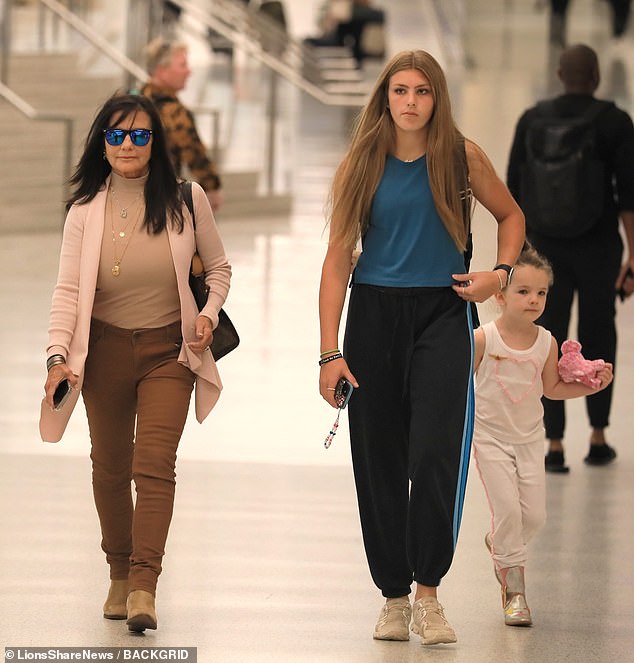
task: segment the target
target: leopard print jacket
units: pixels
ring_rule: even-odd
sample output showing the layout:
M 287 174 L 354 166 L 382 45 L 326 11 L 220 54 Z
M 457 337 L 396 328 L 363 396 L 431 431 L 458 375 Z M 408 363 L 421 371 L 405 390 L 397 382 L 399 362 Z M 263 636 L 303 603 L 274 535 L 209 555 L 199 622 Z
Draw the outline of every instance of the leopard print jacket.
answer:
M 216 168 L 207 155 L 207 151 L 198 134 L 193 115 L 178 99 L 172 91 L 147 83 L 141 90 L 141 94 L 151 99 L 159 111 L 166 134 L 167 144 L 177 175 L 181 175 L 183 164 L 187 166 L 193 180 L 199 183 L 205 191 L 221 189 L 221 181 Z

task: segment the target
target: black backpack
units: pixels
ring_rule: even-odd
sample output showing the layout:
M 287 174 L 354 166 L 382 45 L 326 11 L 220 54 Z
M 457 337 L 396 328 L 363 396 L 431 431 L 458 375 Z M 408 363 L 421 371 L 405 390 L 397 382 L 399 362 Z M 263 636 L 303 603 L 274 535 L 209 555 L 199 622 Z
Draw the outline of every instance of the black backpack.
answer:
M 614 103 L 594 100 L 582 115 L 571 117 L 561 117 L 557 115 L 552 101 L 541 102 L 536 106 L 539 114 L 530 124 L 525 138 L 526 158 L 521 175 L 521 205 L 526 218 L 527 229 L 553 238 L 572 238 L 585 234 L 600 220 L 604 209 L 605 189 L 605 166 L 596 153 L 594 119 Z

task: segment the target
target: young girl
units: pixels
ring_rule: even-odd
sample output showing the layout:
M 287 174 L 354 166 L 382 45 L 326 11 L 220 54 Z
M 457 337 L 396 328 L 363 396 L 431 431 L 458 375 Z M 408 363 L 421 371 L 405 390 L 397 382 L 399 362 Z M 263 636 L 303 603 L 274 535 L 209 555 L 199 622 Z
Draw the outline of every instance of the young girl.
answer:
M 608 363 L 598 374 L 600 385 L 596 390 L 579 383 L 564 383 L 558 374 L 558 346 L 550 332 L 535 323 L 543 312 L 553 276 L 550 264 L 531 247 L 525 247 L 516 263 L 509 284 L 494 296 L 503 313 L 496 321 L 485 324 L 475 331 L 476 421 L 473 441 L 475 458 L 492 514 L 491 531 L 484 537 L 494 562 L 496 576 L 502 587 L 502 599 L 506 625 L 531 626 L 532 620 L 525 596 L 524 569 L 527 557 L 526 545 L 545 522 L 545 472 L 543 456 L 544 437 L 542 395 L 552 399 L 564 399 L 587 396 L 608 386 L 612 380 L 612 365 Z
M 412 608 L 408 597 L 413 580 L 417 583 L 411 630 L 420 635 L 424 645 L 457 641 L 437 599 L 437 587 L 451 565 L 459 527 L 470 451 L 473 411 L 471 302 L 485 300 L 506 284 L 507 274 L 518 255 L 524 239 L 523 215 L 482 150 L 459 133 L 453 120 L 445 77 L 437 62 L 425 51 L 409 51 L 396 54 L 384 69 L 359 120 L 348 151 L 338 169 L 333 183 L 329 246 L 323 265 L 320 292 L 321 351 L 320 394 L 335 408 L 335 385 L 342 376 L 356 387 L 348 407 L 353 463 L 364 544 L 372 578 L 386 600 L 373 633 L 375 639 L 408 640 Z M 498 223 L 498 264 L 492 271 L 465 273 L 464 253 L 469 233 L 463 212 L 469 185 L 475 197 L 489 210 Z M 364 246 L 353 275 L 343 356 L 338 347 L 338 332 L 349 278 L 352 253 L 360 236 Z

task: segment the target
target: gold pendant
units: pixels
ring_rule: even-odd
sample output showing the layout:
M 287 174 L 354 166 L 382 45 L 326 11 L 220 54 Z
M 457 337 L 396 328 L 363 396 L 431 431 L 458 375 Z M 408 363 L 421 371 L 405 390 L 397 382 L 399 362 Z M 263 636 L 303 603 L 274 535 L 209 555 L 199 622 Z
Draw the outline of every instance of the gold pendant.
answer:
M 125 233 L 124 231 L 120 231 L 119 234 L 120 237 L 123 238 L 125 237 Z
M 115 264 L 112 268 L 112 273 L 114 277 L 119 276 L 120 272 L 120 268 L 118 264 Z
M 127 209 L 121 209 L 120 213 L 120 217 L 123 218 L 127 218 Z

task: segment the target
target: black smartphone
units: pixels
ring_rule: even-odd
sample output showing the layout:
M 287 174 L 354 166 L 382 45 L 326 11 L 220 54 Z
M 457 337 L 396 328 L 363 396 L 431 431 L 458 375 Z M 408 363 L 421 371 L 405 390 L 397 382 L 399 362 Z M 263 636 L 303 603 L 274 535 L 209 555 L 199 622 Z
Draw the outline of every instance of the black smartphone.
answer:
M 619 297 L 621 302 L 623 302 L 624 301 L 626 297 L 626 293 L 624 288 L 624 284 L 623 284 L 617 293 Z M 626 272 L 624 281 L 629 278 L 634 278 L 634 273 L 631 268 L 628 268 L 627 272 Z
M 354 389 L 353 385 L 345 378 L 341 378 L 336 385 L 334 397 L 339 409 L 345 409 L 349 401 Z
M 53 396 L 53 404 L 55 410 L 60 410 L 68 399 L 72 391 L 72 388 L 68 380 L 69 379 L 63 379 L 57 386 Z

